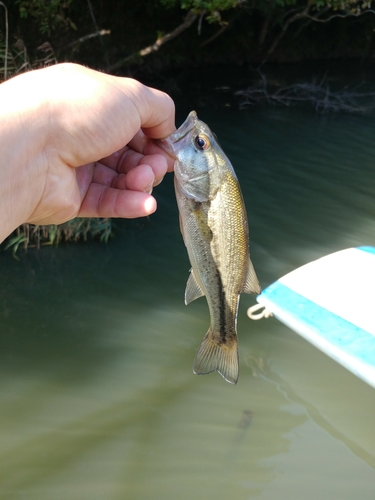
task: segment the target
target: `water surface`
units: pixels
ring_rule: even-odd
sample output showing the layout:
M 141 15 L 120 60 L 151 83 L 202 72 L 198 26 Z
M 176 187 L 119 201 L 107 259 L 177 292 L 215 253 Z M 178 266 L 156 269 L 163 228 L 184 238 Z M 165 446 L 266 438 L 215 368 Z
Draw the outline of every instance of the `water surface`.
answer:
M 242 295 L 238 323 L 240 342 L 240 378 L 236 387 L 226 383 L 217 373 L 199 377 L 192 374 L 194 354 L 208 326 L 208 308 L 203 298 L 185 307 L 183 299 L 189 264 L 179 229 L 171 175 L 156 191 L 159 211 L 148 219 L 118 222 L 114 238 L 106 246 L 95 242 L 20 252 L 18 262 L 8 253 L 0 253 L 0 498 L 36 500 L 204 499 L 331 500 L 374 499 L 375 486 L 375 391 L 274 319 L 251 322 L 245 310 L 256 301 L 253 296 Z M 249 215 L 252 259 L 263 288 L 294 268 L 333 251 L 360 245 L 375 245 L 375 116 L 317 115 L 310 109 L 260 108 L 240 112 L 232 106 L 211 106 L 189 97 L 179 109 L 179 123 L 192 108 L 212 127 L 238 173 Z

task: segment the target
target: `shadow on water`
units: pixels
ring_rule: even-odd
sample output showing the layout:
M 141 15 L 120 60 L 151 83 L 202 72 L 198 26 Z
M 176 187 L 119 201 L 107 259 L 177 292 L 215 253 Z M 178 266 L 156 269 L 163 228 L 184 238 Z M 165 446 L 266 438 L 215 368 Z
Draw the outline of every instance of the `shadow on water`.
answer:
M 194 354 L 208 326 L 208 311 L 204 298 L 184 307 L 183 296 L 189 265 L 179 229 L 171 175 L 155 192 L 160 210 L 149 219 L 117 222 L 116 234 L 109 244 L 62 245 L 56 249 L 44 248 L 21 255 L 19 262 L 6 253 L 0 253 L 0 498 L 37 500 L 170 499 L 289 499 L 372 499 L 375 476 L 375 440 L 373 431 L 374 391 L 273 319 L 250 323 L 245 309 L 256 301 L 253 296 L 241 296 L 238 326 L 240 341 L 240 381 L 234 388 L 215 373 L 201 378 L 191 374 Z M 315 116 L 310 110 L 266 108 L 240 112 L 230 107 L 200 107 L 191 95 L 180 109 L 196 109 L 201 119 L 210 124 L 236 169 L 245 198 L 250 225 L 252 259 L 263 287 L 301 264 L 347 246 L 374 244 L 375 153 L 373 117 L 361 116 Z

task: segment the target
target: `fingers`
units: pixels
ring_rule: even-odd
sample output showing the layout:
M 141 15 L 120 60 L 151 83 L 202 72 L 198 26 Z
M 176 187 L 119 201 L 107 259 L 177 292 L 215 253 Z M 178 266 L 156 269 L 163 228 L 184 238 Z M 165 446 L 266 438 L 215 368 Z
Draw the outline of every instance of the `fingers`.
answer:
M 81 206 L 78 216 L 84 217 L 136 218 L 151 215 L 156 209 L 156 200 L 150 195 L 144 192 L 127 190 L 121 190 L 93 183 L 89 188 Z
M 170 156 L 163 150 L 155 143 L 155 142 L 151 141 L 145 146 L 144 150 L 144 154 L 149 155 L 158 155 L 162 154 L 167 164 L 167 172 L 172 172 L 174 169 L 174 165 L 175 159 Z
M 148 155 L 163 155 L 167 162 L 167 171 L 169 172 L 173 171 L 174 163 L 174 158 L 167 154 L 164 149 L 160 148 L 155 141 L 151 140 L 147 137 L 145 135 L 142 130 L 139 130 L 137 134 L 134 137 L 129 143 L 129 147 L 143 154 Z
M 164 162 L 159 163 L 156 158 L 147 161 L 147 157 L 144 157 L 145 162 L 135 167 L 126 174 L 119 174 L 103 165 L 98 164 L 95 168 L 93 179 L 93 183 L 101 184 L 119 189 L 126 189 L 136 191 L 142 191 L 151 194 L 153 187 L 158 185 L 162 180 L 166 172 Z
M 157 171 L 163 177 L 166 167 L 163 160 L 160 170 L 152 160 L 153 167 L 147 164 L 138 165 L 128 172 L 119 174 L 114 170 L 100 163 L 96 163 L 93 167 L 85 166 L 76 169 L 76 177 L 80 192 L 83 200 L 78 215 L 82 217 L 121 217 L 130 218 L 146 216 L 156 211 L 156 200 L 150 195 L 153 188 L 159 181 L 155 175 Z
M 145 164 L 146 165 L 140 165 L 135 168 L 125 175 L 123 174 L 118 175 L 116 179 L 112 184 L 112 188 L 113 187 L 124 190 L 126 189 L 134 191 L 139 191 L 151 194 L 154 185 L 156 185 L 155 177 L 154 173 L 152 169 L 149 165 Z
M 127 147 L 121 148 L 123 149 L 100 161 L 100 163 L 120 174 L 129 173 L 140 164 L 148 164 L 154 172 L 155 180 L 154 186 L 160 183 L 167 171 L 171 171 L 173 168 L 173 159 L 165 156 L 164 154 L 159 154 L 160 148 L 156 147 L 150 150 L 155 152 L 149 155 L 144 155 Z
M 113 153 L 109 156 L 100 160 L 104 164 L 120 172 L 124 172 L 128 171 L 139 163 L 143 156 L 144 155 L 150 156 L 153 155 L 163 156 L 167 164 L 167 172 L 173 171 L 174 159 L 171 157 L 152 140 L 146 137 L 142 130 L 139 130 L 128 144 L 119 150 Z

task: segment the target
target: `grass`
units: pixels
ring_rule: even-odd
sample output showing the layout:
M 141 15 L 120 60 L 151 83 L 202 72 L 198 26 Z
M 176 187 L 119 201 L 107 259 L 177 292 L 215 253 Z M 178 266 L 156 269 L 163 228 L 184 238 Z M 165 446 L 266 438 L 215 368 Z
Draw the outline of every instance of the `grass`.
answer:
M 63 242 L 71 242 L 86 241 L 89 239 L 98 239 L 102 242 L 107 242 L 112 234 L 112 220 L 108 218 L 76 218 L 60 225 L 52 225 L 40 226 L 28 224 L 24 224 L 20 227 L 5 240 L 3 244 L 4 250 L 12 250 L 14 257 L 20 247 L 26 250 L 29 248 L 39 248 L 46 245 L 56 246 Z

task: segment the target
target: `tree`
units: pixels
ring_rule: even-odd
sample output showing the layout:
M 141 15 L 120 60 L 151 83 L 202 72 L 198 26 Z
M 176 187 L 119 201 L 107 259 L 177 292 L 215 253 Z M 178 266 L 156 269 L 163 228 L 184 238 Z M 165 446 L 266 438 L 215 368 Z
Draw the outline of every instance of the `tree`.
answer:
M 40 59 L 36 49 L 48 42 L 50 49 L 54 51 L 57 60 L 71 60 L 113 71 L 130 65 L 141 64 L 147 56 L 150 68 L 154 62 L 159 68 L 170 63 L 179 65 L 223 62 L 264 62 L 284 58 L 292 59 L 295 53 L 300 58 L 307 54 L 317 57 L 326 56 L 328 51 L 322 52 L 322 38 L 334 41 L 328 45 L 338 47 L 337 52 L 344 56 L 345 44 L 341 43 L 344 36 L 348 38 L 347 46 L 356 44 L 357 53 L 363 52 L 367 46 L 373 48 L 375 21 L 371 2 L 366 0 L 144 0 L 137 2 L 129 0 L 54 0 L 17 0 L 9 6 L 10 46 L 16 40 L 19 46 L 27 48 L 31 60 Z M 304 48 L 295 40 L 305 40 Z M 330 30 L 316 28 L 330 25 Z

